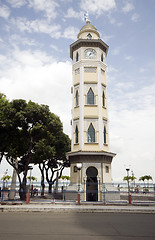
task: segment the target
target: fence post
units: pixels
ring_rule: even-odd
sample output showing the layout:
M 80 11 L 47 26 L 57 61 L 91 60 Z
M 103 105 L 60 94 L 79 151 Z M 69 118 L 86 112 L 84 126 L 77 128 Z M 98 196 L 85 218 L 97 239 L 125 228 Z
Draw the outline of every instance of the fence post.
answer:
M 106 205 L 105 190 L 105 183 L 103 183 L 103 204 Z
M 78 204 L 80 204 L 80 193 L 78 193 Z
M 132 200 L 131 193 L 129 193 L 129 204 L 132 204 Z
M 30 202 L 30 198 L 29 193 L 26 193 L 26 203 L 28 204 Z

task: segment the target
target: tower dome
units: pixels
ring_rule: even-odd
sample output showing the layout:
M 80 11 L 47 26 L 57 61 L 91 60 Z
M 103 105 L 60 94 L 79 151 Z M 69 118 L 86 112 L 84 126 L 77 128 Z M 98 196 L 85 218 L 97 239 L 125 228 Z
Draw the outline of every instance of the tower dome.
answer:
M 77 37 L 79 39 L 99 39 L 100 37 L 100 36 L 96 28 L 91 24 L 90 23 L 89 19 L 88 21 L 87 19 L 86 23 L 81 29 Z

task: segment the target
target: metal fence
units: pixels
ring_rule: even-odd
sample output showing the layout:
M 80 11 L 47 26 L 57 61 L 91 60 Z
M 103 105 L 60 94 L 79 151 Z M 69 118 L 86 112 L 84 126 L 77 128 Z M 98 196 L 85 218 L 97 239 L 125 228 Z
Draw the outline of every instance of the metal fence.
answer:
M 49 194 L 49 184 L 45 182 L 44 195 L 42 191 L 41 183 L 39 182 L 28 183 L 27 186 L 26 191 L 29 195 L 29 200 L 38 202 L 42 201 L 46 202 L 55 201 L 70 201 L 77 202 L 75 201 L 88 202 L 100 202 L 104 204 L 126 204 L 130 203 L 131 204 L 146 203 L 155 204 L 155 184 L 151 183 L 150 184 L 140 183 L 132 184 L 131 182 L 129 188 L 127 183 L 110 183 L 100 184 L 96 183 L 91 185 L 91 183 L 84 185 L 70 183 L 69 181 L 62 181 L 57 184 L 53 184 L 51 194 Z M 11 182 L 0 182 L 0 202 L 6 202 L 11 200 L 18 201 L 20 200 L 19 191 L 19 184 L 17 181 L 15 189 L 11 189 Z

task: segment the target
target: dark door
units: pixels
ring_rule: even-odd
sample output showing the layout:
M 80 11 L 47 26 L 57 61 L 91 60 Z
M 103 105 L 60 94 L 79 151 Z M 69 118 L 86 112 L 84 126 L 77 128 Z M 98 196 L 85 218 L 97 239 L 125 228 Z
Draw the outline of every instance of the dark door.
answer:
M 86 188 L 86 201 L 98 201 L 98 183 L 97 178 L 98 172 L 96 168 L 94 167 L 88 167 L 87 171 L 86 172 L 87 177 Z

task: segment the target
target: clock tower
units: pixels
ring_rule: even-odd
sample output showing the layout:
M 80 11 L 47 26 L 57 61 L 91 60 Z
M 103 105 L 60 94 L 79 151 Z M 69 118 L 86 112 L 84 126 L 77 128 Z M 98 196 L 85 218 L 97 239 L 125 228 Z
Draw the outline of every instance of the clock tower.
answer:
M 73 80 L 72 93 L 72 140 L 71 151 L 68 155 L 71 164 L 70 171 L 71 185 L 80 184 L 80 191 L 83 191 L 83 201 L 102 201 L 102 187 L 103 183 L 112 183 L 111 170 L 111 163 L 115 154 L 109 151 L 108 115 L 107 114 L 107 93 L 106 70 L 106 58 L 108 51 L 108 45 L 100 39 L 100 36 L 96 28 L 92 25 L 88 19 L 87 19 L 86 24 L 81 29 L 77 37 L 78 38 L 70 47 L 70 56 L 73 62 L 72 69 Z M 80 168 L 78 167 L 80 163 Z

